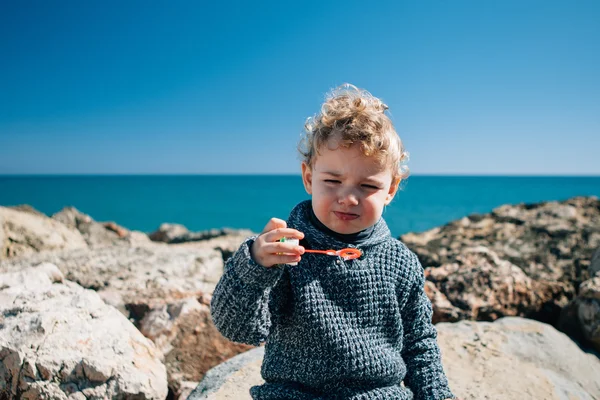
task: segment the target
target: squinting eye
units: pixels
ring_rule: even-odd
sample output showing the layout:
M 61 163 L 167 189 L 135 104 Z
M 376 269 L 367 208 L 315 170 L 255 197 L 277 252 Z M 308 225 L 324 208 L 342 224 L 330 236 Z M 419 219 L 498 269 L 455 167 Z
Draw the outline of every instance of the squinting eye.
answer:
M 326 179 L 325 182 L 328 183 L 340 183 L 340 181 L 338 180 Z
M 361 185 L 365 188 L 373 190 L 377 190 L 380 188 L 374 185 L 370 185 L 364 184 L 365 185 Z

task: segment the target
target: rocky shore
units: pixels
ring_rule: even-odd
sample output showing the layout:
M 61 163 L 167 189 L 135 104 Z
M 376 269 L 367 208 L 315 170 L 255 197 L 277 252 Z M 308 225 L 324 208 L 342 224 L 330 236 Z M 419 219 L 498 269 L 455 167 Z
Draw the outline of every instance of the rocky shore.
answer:
M 251 232 L 228 230 L 190 232 L 182 225 L 164 224 L 151 234 L 129 230 L 113 222 L 99 222 L 70 206 L 49 217 L 27 206 L 0 207 L 0 399 L 102 399 L 184 399 L 194 391 L 190 398 L 247 398 L 249 386 L 259 381 L 260 348 L 222 365 L 205 377 L 207 371 L 251 347 L 229 342 L 217 332 L 211 321 L 209 303 L 225 261 Z M 438 327 L 445 367 L 455 393 L 464 399 L 496 398 L 545 399 L 600 399 L 600 200 L 594 197 L 577 197 L 565 201 L 501 206 L 488 214 L 468 216 L 424 233 L 409 233 L 399 238 L 418 254 L 427 276 L 426 290 L 434 306 L 434 320 Z M 223 365 L 231 367 L 224 375 Z

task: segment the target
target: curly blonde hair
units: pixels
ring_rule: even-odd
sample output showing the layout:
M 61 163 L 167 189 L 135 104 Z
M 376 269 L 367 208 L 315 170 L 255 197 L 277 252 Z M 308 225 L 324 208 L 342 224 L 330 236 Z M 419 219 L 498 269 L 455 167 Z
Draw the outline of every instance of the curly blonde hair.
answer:
M 359 145 L 364 155 L 369 157 L 373 157 L 382 164 L 391 166 L 393 179 L 401 181 L 409 176 L 409 170 L 406 164 L 409 156 L 405 149 L 390 119 L 385 112 L 389 107 L 366 90 L 358 89 L 355 85 L 345 84 L 334 89 L 328 94 L 319 114 L 306 120 L 305 127 L 305 132 L 298 148 L 304 162 L 312 167 L 320 148 L 332 138 L 337 139 L 339 145 L 347 148 L 355 144 Z

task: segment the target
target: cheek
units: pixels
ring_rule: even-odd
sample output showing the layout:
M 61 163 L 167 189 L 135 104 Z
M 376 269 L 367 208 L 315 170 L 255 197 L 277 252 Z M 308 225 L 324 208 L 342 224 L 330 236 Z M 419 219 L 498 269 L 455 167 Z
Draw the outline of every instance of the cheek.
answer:
M 378 195 L 377 196 L 373 196 L 369 197 L 365 201 L 366 204 L 368 204 L 368 208 L 374 213 L 376 213 L 381 212 L 381 211 L 385 205 L 385 195 L 382 196 Z
M 316 192 L 320 197 L 327 198 L 335 196 L 335 189 L 330 187 L 324 186 L 320 186 Z

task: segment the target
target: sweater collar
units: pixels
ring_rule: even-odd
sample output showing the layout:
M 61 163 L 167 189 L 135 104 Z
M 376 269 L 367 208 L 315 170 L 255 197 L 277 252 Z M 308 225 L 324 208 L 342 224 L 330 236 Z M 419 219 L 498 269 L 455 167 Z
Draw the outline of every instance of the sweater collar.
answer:
M 343 236 L 337 235 L 330 235 L 317 227 L 312 221 L 310 214 L 312 210 L 312 205 L 309 199 L 298 204 L 292 211 L 288 220 L 288 227 L 296 229 L 304 233 L 305 239 L 312 248 L 319 249 L 328 249 L 330 248 L 339 249 L 351 246 L 353 244 L 344 241 Z M 365 248 L 376 245 L 388 239 L 391 235 L 390 230 L 382 217 L 373 227 L 369 228 L 371 230 L 370 234 L 355 247 Z
M 367 240 L 373 232 L 375 227 L 374 225 L 363 230 L 355 233 L 349 234 L 341 234 L 334 231 L 330 229 L 318 219 L 312 207 L 308 207 L 308 214 L 311 224 L 324 233 L 328 235 L 341 242 L 347 243 L 352 245 L 359 246 Z

